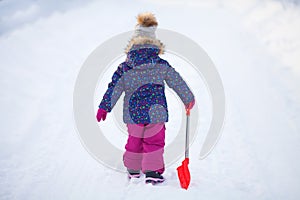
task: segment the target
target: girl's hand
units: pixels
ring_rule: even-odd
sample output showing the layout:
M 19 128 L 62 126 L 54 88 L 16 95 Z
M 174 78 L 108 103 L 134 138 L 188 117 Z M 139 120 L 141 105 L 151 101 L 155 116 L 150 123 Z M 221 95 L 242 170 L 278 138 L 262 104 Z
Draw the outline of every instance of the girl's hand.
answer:
M 104 121 L 106 119 L 107 111 L 103 109 L 99 108 L 96 116 L 98 122 L 102 121 L 100 120 L 102 119 Z
M 185 105 L 186 111 L 187 109 L 191 110 L 195 104 L 195 99 L 189 103 Z

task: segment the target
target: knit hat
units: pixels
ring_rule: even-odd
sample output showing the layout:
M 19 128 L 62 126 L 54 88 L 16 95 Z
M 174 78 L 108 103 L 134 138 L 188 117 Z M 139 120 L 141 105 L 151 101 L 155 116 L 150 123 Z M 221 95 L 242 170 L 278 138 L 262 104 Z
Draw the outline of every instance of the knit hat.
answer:
M 160 51 L 159 52 L 160 54 L 164 53 L 164 44 L 159 40 L 156 37 L 155 31 L 156 31 L 158 23 L 153 13 L 147 12 L 143 12 L 145 13 L 140 13 L 137 17 L 137 22 L 133 35 L 128 44 L 125 50 L 125 53 L 128 53 L 133 46 L 134 45 L 149 44 L 154 45 L 158 47 Z
M 138 24 L 136 25 L 133 37 L 148 37 L 154 39 L 156 38 L 155 32 L 158 24 L 154 14 L 153 14 L 149 12 L 144 12 L 146 13 L 142 13 L 137 16 L 137 20 Z

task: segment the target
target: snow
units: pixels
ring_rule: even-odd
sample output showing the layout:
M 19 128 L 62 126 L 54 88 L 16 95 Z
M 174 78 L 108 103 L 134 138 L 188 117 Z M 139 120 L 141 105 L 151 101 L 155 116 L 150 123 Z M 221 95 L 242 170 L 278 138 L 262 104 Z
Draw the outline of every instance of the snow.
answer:
M 299 67 L 300 59 L 300 7 L 296 1 L 249 0 L 241 1 L 237 0 L 225 1 L 214 0 L 204 2 L 195 0 L 185 1 L 173 0 L 160 1 L 156 0 L 92 1 L 73 0 L 68 2 L 27 0 L 21 2 L 16 0 L 1 0 L 0 5 L 0 56 L 1 68 L 0 83 L 1 133 L 0 148 L 0 199 L 162 199 L 299 199 L 300 173 L 300 163 L 298 159 L 300 152 L 300 71 Z M 92 51 L 104 41 L 117 34 L 134 28 L 136 14 L 145 10 L 154 12 L 159 20 L 160 27 L 176 31 L 189 37 L 203 47 L 216 65 L 224 84 L 227 105 L 226 121 L 222 136 L 214 151 L 204 160 L 198 160 L 199 152 L 208 127 L 210 102 L 204 90 L 197 95 L 197 106 L 199 107 L 202 126 L 198 130 L 198 136 L 191 148 L 191 160 L 190 167 L 192 181 L 188 191 L 180 189 L 175 168 L 180 165 L 180 161 L 168 167 L 165 173 L 166 182 L 160 186 L 145 185 L 142 179 L 129 183 L 125 174 L 117 172 L 103 166 L 91 157 L 81 144 L 77 135 L 73 118 L 72 103 L 73 90 L 77 75 L 83 62 Z M 192 88 L 202 85 L 190 71 Z M 181 63 L 175 58 L 172 63 Z M 178 71 L 183 70 L 179 64 Z M 173 139 L 171 134 L 168 143 Z

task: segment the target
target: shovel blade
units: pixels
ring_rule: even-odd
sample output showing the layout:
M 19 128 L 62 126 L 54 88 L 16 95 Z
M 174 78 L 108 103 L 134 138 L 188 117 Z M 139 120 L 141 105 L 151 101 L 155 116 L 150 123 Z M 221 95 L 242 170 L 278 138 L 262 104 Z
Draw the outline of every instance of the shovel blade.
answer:
M 189 160 L 190 159 L 186 158 L 185 159 L 182 163 L 182 165 L 177 168 L 178 176 L 180 183 L 181 187 L 187 190 L 188 187 L 190 183 L 190 173 L 188 168 Z

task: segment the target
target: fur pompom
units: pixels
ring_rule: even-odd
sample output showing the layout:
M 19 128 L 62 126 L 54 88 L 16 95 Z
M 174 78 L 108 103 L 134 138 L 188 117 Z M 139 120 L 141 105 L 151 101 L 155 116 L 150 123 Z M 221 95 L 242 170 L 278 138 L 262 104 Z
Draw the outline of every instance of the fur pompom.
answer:
M 157 21 L 153 13 L 147 12 L 143 13 L 141 13 L 137 16 L 137 20 L 138 24 L 145 27 L 156 26 L 158 25 Z

